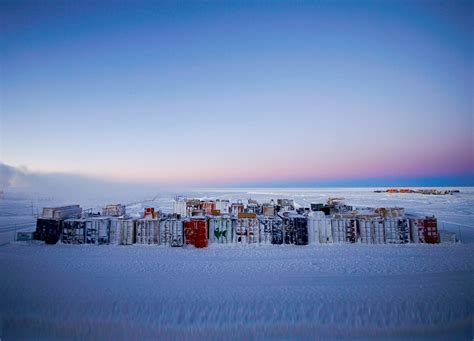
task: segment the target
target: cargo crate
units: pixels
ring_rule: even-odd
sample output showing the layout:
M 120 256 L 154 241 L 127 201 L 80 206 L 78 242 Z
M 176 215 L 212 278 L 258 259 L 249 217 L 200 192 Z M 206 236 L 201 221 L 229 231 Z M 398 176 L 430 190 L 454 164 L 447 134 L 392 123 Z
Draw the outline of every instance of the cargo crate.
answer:
M 68 219 L 63 222 L 62 234 L 61 239 L 62 243 L 67 244 L 85 244 L 85 235 L 86 221 L 83 219 Z
M 318 211 L 314 211 L 308 215 L 308 235 L 309 243 L 324 244 L 333 242 L 332 232 L 331 225 L 331 219 L 325 216 L 324 212 Z
M 110 244 L 121 245 L 130 245 L 135 243 L 135 234 L 136 220 L 124 218 L 122 219 L 110 219 Z
M 331 221 L 331 226 L 333 238 L 334 243 L 355 243 L 357 239 L 357 220 L 352 218 L 333 218 Z
M 110 219 L 104 217 L 91 218 L 85 219 L 85 244 L 102 245 L 106 245 L 110 243 Z
M 426 243 L 435 244 L 439 243 L 440 239 L 437 227 L 437 219 L 434 217 L 422 217 L 420 218 L 412 218 L 409 220 L 410 226 L 410 230 L 411 238 L 412 242 L 417 243 Z
M 306 217 L 299 215 L 290 214 L 290 215 L 282 217 L 283 224 L 284 240 L 284 244 L 304 245 L 308 245 L 308 236 L 307 221 Z
M 63 220 L 59 219 L 48 219 L 41 218 L 37 219 L 36 230 L 33 237 L 37 240 L 41 240 L 48 244 L 56 244 L 60 239 L 62 231 Z
M 385 242 L 391 244 L 404 244 L 410 242 L 410 232 L 408 220 L 405 218 L 398 218 L 390 217 L 384 219 L 384 226 Z
M 49 219 L 59 219 L 63 220 L 69 218 L 75 217 L 79 218 L 81 216 L 82 212 L 82 208 L 78 205 L 68 205 L 70 206 L 51 207 L 47 208 L 43 208 L 42 213 L 42 218 Z

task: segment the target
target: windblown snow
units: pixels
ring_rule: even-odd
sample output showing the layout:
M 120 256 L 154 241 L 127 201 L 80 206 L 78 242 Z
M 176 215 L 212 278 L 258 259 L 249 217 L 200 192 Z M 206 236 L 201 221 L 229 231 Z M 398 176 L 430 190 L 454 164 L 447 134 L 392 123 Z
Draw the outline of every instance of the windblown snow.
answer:
M 202 191 L 185 195 L 204 198 L 243 199 L 250 197 L 262 201 L 272 198 L 287 197 L 301 205 L 323 201 L 330 196 L 344 196 L 347 203 L 356 206 L 403 206 L 408 213 L 435 214 L 440 222 L 440 228 L 458 233 L 462 243 L 431 245 L 323 245 L 293 246 L 269 245 L 243 246 L 211 244 L 205 249 L 134 245 L 130 246 L 46 245 L 40 242 L 11 242 L 13 225 L 20 229 L 30 222 L 28 216 L 32 199 L 6 199 L 0 203 L 0 234 L 3 244 L 0 248 L 0 289 L 0 339 L 47 338 L 114 338 L 127 339 L 158 338 L 189 339 L 216 338 L 235 339 L 354 338 L 387 337 L 397 339 L 410 336 L 429 339 L 472 339 L 474 252 L 474 188 L 462 188 L 459 195 L 432 197 L 410 194 L 373 194 L 372 189 L 276 190 Z M 173 196 L 159 198 L 155 205 L 167 210 L 171 209 Z M 138 203 L 134 208 L 138 213 L 143 207 Z

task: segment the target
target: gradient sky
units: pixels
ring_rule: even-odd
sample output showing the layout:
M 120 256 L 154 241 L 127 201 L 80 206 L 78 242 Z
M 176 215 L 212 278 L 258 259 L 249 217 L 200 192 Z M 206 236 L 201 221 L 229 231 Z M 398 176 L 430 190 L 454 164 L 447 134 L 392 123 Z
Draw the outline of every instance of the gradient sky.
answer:
M 194 2 L 132 1 L 2 1 L 0 7 L 2 26 L 1 53 L 1 161 L 12 166 L 25 166 L 32 171 L 69 173 L 129 181 L 204 185 L 305 183 L 352 179 L 419 178 L 474 179 L 473 132 L 473 5 L 471 1 L 388 1 Z

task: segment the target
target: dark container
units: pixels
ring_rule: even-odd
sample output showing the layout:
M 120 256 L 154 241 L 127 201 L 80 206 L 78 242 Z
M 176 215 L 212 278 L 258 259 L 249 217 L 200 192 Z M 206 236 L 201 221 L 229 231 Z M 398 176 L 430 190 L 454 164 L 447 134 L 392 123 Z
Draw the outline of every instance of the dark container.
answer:
M 84 220 L 76 219 L 70 219 L 72 220 L 67 220 L 63 222 L 62 234 L 61 239 L 63 243 L 68 244 L 85 244 L 85 232 L 86 224 Z
M 35 235 L 35 239 L 45 241 L 46 244 L 55 244 L 59 241 L 61 234 L 62 226 L 63 221 L 58 219 L 47 219 L 39 218 L 37 221 Z
M 320 203 L 316 203 L 318 204 L 311 204 L 311 211 L 319 211 L 323 208 L 324 204 Z

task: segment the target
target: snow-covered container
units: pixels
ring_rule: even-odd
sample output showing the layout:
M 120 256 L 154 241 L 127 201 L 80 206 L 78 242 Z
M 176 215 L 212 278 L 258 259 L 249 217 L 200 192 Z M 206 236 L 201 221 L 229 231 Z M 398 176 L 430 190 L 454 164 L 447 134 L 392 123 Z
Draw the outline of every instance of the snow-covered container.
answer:
M 221 214 L 228 214 L 230 209 L 230 204 L 229 200 L 219 199 L 217 199 L 216 202 L 216 207 L 215 209 L 220 211 Z
M 42 218 L 47 219 L 65 219 L 75 217 L 79 218 L 81 216 L 82 212 L 82 208 L 78 205 L 71 205 L 67 206 L 43 208 L 42 213 Z
M 182 247 L 184 244 L 184 235 L 183 222 L 181 219 L 173 218 L 168 219 L 160 221 L 160 236 L 159 241 L 160 245 L 163 245 L 175 247 Z
M 222 215 L 223 216 L 213 216 L 209 218 L 209 241 L 212 243 L 231 243 L 233 234 L 232 231 L 232 220 L 230 216 L 226 216 Z
M 410 232 L 409 223 L 406 218 L 398 217 L 399 218 L 394 217 L 384 218 L 384 226 L 385 242 L 391 244 L 402 244 L 409 243 L 410 239 Z
M 202 202 L 202 209 L 204 210 L 204 214 L 210 215 L 216 208 L 216 205 L 214 201 L 210 200 L 207 200 Z
M 238 203 L 232 203 L 230 209 L 230 213 L 236 216 L 240 213 L 243 213 L 244 211 L 244 204 L 240 202 L 236 202 Z
M 328 243 L 332 243 L 333 241 L 331 226 L 331 219 L 324 214 L 324 212 L 318 211 L 314 211 L 308 214 L 308 235 L 309 243 L 323 244 Z
M 278 216 L 274 215 L 272 216 L 261 216 L 259 219 L 260 229 L 259 227 L 260 237 L 260 243 L 265 244 L 283 244 L 283 228 L 282 219 Z
M 335 216 L 331 221 L 331 226 L 333 238 L 333 243 L 355 243 L 357 239 L 357 220 L 354 218 L 339 217 Z
M 185 221 L 184 222 L 184 226 L 185 244 L 194 246 L 197 248 L 204 248 L 208 246 L 207 232 L 207 220 L 203 217 L 194 217 Z
M 59 219 L 48 219 L 38 218 L 36 225 L 36 229 L 34 233 L 34 239 L 39 240 L 45 241 L 45 243 L 50 244 L 56 244 L 59 240 L 61 236 L 62 230 L 63 220 Z
M 411 241 L 415 243 L 424 243 L 435 244 L 439 243 L 440 239 L 438 232 L 437 225 L 437 220 L 434 216 L 432 217 L 423 217 L 413 218 L 409 219 L 411 236 Z
M 159 225 L 160 221 L 157 219 L 140 219 L 136 221 L 136 244 L 159 244 Z
M 85 244 L 104 245 L 109 244 L 110 240 L 110 219 L 106 217 L 93 217 L 85 219 Z
M 180 215 L 181 217 L 185 217 L 187 214 L 187 206 L 186 199 L 181 197 L 177 197 L 174 202 L 173 205 L 173 213 Z
M 86 220 L 84 219 L 68 219 L 63 222 L 63 225 L 61 239 L 62 243 L 67 244 L 84 244 L 85 240 Z
M 259 243 L 259 233 L 260 225 L 255 213 L 239 213 L 237 217 L 233 222 L 233 242 L 235 243 L 246 244 Z
M 377 216 L 364 216 L 364 217 L 358 217 L 359 239 L 360 242 L 366 244 L 381 244 L 385 243 L 384 222 L 384 218 Z
M 124 218 L 120 218 L 116 219 L 110 219 L 110 244 L 121 245 L 130 245 L 135 243 L 135 232 L 136 222 L 134 219 Z
M 287 212 L 281 216 L 283 221 L 284 239 L 284 244 L 307 245 L 308 243 L 308 236 L 307 219 L 305 216 L 291 212 Z
M 126 208 L 124 205 L 118 204 L 108 204 L 110 205 L 106 205 L 102 210 L 102 214 L 103 216 L 116 217 L 124 216 L 126 213 Z

